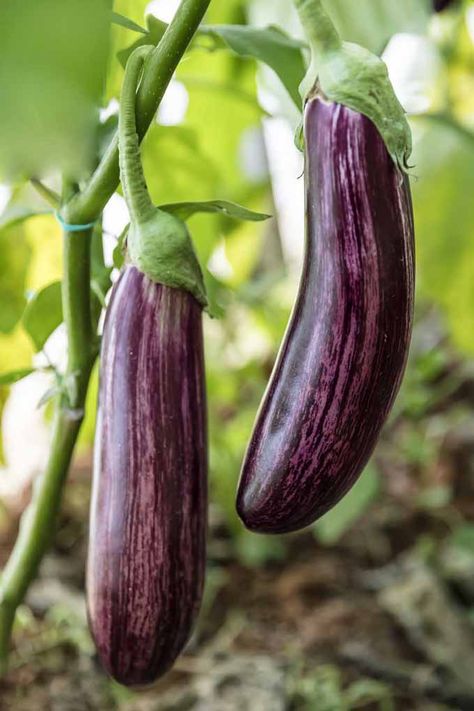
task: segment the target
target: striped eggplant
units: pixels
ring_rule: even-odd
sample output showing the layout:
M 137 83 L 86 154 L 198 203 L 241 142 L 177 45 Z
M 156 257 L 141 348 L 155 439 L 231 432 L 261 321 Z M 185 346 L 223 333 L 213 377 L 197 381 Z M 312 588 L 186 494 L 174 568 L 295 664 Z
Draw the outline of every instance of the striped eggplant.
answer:
M 136 125 L 135 107 L 137 86 L 145 61 L 152 48 L 142 46 L 131 55 L 126 70 L 119 111 L 119 140 L 121 179 L 131 219 L 128 232 L 126 265 L 113 290 L 106 316 L 102 343 L 98 419 L 96 429 L 94 472 L 87 578 L 87 599 L 90 628 L 103 666 L 111 676 L 124 685 L 139 686 L 151 683 L 169 669 L 187 641 L 200 603 L 204 580 L 207 509 L 207 436 L 202 325 L 202 309 L 205 299 L 200 268 L 186 226 L 180 219 L 155 207 L 148 193 L 142 167 Z
M 363 114 L 315 96 L 306 103 L 304 128 L 306 151 L 306 254 L 299 294 L 267 391 L 261 406 L 241 474 L 237 500 L 238 513 L 249 530 L 267 533 L 291 532 L 307 526 L 333 507 L 356 481 L 369 458 L 398 391 L 406 364 L 412 326 L 414 294 L 414 234 L 409 181 L 391 158 L 375 125 Z
M 192 295 L 185 291 L 154 283 L 133 266 L 127 266 L 114 288 L 107 314 L 102 347 L 98 421 L 96 434 L 93 491 L 87 576 L 87 596 L 89 623 L 102 664 L 110 675 L 124 685 L 144 685 L 152 682 L 170 667 L 188 639 L 201 599 L 205 565 L 206 508 L 206 418 L 201 307 Z

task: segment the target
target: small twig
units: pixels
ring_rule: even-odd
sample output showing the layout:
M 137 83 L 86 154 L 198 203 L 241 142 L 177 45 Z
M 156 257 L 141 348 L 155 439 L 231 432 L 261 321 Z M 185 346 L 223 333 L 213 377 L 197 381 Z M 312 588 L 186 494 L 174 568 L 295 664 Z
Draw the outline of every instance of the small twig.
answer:
M 54 191 L 47 186 L 38 179 L 34 178 L 31 178 L 30 181 L 32 185 L 36 190 L 53 208 L 57 209 L 60 204 L 60 196 Z

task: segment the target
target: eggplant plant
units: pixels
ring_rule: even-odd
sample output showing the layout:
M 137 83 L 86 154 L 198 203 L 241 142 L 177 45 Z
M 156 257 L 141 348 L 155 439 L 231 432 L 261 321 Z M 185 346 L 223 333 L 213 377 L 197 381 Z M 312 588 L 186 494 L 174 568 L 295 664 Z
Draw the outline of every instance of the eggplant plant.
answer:
M 35 174 L 27 178 L 50 206 L 62 228 L 63 277 L 39 294 L 47 305 L 56 297 L 46 333 L 34 333 L 34 300 L 29 301 L 23 319 L 40 352 L 55 326 L 63 322 L 67 336 L 67 362 L 49 396 L 53 413 L 50 453 L 20 525 L 17 540 L 0 578 L 0 672 L 6 672 L 13 622 L 52 539 L 70 466 L 84 418 L 91 375 L 98 358 L 100 378 L 86 579 L 88 620 L 98 656 L 106 672 L 121 684 L 134 687 L 150 684 L 170 669 L 190 638 L 201 603 L 206 563 L 208 445 L 202 314 L 212 311 L 212 292 L 223 285 L 203 268 L 227 237 L 228 218 L 259 220 L 268 217 L 223 200 L 171 203 L 155 206 L 146 185 L 140 147 L 185 52 L 232 51 L 240 63 L 250 56 L 274 70 L 303 118 L 296 142 L 305 154 L 306 212 L 306 249 L 299 294 L 247 448 L 237 494 L 237 511 L 246 527 L 259 533 L 285 533 L 309 525 L 336 504 L 354 484 L 369 459 L 397 395 L 406 365 L 413 319 L 414 291 L 414 231 L 409 179 L 411 134 L 405 113 L 394 92 L 384 62 L 363 47 L 341 39 L 320 0 L 294 0 L 308 42 L 292 38 L 276 27 L 202 24 L 212 0 L 181 0 L 170 25 L 148 17 L 146 29 L 110 11 L 111 18 L 139 38 L 116 57 L 125 67 L 117 131 L 97 120 L 92 133 L 99 147 L 94 165 L 76 176 L 62 171 L 60 195 Z M 213 115 L 206 104 L 205 121 L 208 143 L 201 153 L 188 126 L 173 129 L 180 142 L 178 151 L 156 150 L 156 174 L 166 184 L 170 161 L 180 162 L 195 184 L 206 176 L 214 187 Z M 131 220 L 113 279 L 111 264 L 105 264 L 101 240 L 102 212 L 121 184 Z M 243 185 L 229 177 L 227 165 L 244 157 L 262 112 L 255 101 L 255 112 L 235 153 L 227 155 L 233 132 L 225 125 L 223 189 L 247 195 Z M 212 245 L 194 242 L 186 221 L 197 212 L 218 213 L 226 218 Z M 217 82 L 217 109 L 226 92 L 249 111 L 249 81 L 242 90 Z M 198 91 L 210 91 L 206 77 L 179 75 Z M 34 367 L 0 376 L 0 385 L 11 384 L 33 371 Z M 184 145 L 194 158 L 187 162 L 179 152 Z M 251 193 L 261 202 L 263 182 Z M 219 460 L 219 477 L 229 475 Z M 448 3 L 433 3 L 439 11 Z M 160 141 L 168 128 L 160 126 Z

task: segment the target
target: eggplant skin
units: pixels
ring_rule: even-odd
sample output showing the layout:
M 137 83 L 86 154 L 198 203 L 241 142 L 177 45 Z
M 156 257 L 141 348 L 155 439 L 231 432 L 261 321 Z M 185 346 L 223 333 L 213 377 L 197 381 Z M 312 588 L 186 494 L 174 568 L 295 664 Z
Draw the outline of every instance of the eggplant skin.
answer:
M 201 307 L 189 292 L 154 283 L 134 267 L 127 266 L 114 287 L 105 322 L 101 359 L 98 419 L 96 433 L 87 577 L 87 601 L 89 624 L 102 665 L 111 676 L 125 686 L 141 686 L 152 683 L 169 669 L 188 640 L 201 600 L 205 568 L 207 513 L 207 427 Z
M 241 473 L 237 497 L 237 510 L 246 527 L 260 533 L 281 533 L 299 530 L 322 516 L 348 492 L 366 465 L 399 389 L 406 364 L 413 321 L 414 289 L 414 232 L 412 207 L 408 178 L 398 171 L 373 123 L 367 117 L 342 106 L 313 97 L 305 107 L 306 168 L 306 254 L 298 297 L 268 388 L 261 405 Z
M 449 7 L 454 5 L 457 4 L 457 0 L 433 0 L 433 8 L 435 12 L 441 12 Z

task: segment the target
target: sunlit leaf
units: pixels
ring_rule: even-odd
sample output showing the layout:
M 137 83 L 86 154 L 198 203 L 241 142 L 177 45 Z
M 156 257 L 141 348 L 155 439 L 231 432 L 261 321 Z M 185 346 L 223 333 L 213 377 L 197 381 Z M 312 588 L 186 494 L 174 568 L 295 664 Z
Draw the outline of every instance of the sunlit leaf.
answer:
M 361 44 L 374 52 L 380 53 L 392 35 L 402 32 L 421 33 L 425 30 L 432 11 L 432 0 L 368 0 L 330 0 L 325 5 L 343 39 Z
M 26 277 L 31 256 L 31 252 L 22 223 L 14 222 L 0 230 L 0 333 L 10 333 L 21 317 L 26 301 L 25 295 L 26 285 Z
M 146 34 L 147 30 L 140 26 L 140 25 L 129 18 L 116 12 L 112 12 L 112 19 L 113 23 L 120 26 L 135 32 Z
M 301 98 L 299 92 L 299 86 L 305 74 L 305 66 L 302 51 L 304 45 L 300 42 L 289 37 L 280 29 L 276 27 L 258 28 L 249 26 L 227 25 L 213 25 L 201 28 L 201 33 L 210 35 L 222 40 L 227 47 L 241 56 L 254 58 L 266 64 L 275 71 L 298 108 L 301 108 Z
M 80 175 L 93 158 L 96 110 L 100 103 L 105 77 L 112 0 L 41 0 L 23 0 L 23 2 L 0 2 L 0 175 L 9 178 L 26 175 L 37 175 L 55 168 L 63 169 L 70 175 Z
M 34 372 L 34 368 L 27 368 L 0 374 L 0 386 L 6 386 L 11 385 L 21 380 L 29 375 Z
M 456 345 L 468 353 L 474 353 L 474 261 L 473 256 L 474 230 L 474 201 L 472 197 L 472 187 L 474 183 L 474 138 L 448 125 L 425 120 L 417 120 L 414 124 L 416 141 L 413 157 L 416 176 L 412 183 L 415 211 L 418 269 L 418 287 L 421 294 L 440 306 L 446 316 L 448 325 Z
M 46 342 L 51 335 L 61 323 L 63 319 L 61 296 L 61 282 L 54 282 L 35 294 L 29 301 L 25 310 L 23 317 L 23 326 L 31 338 L 37 351 L 42 350 Z

